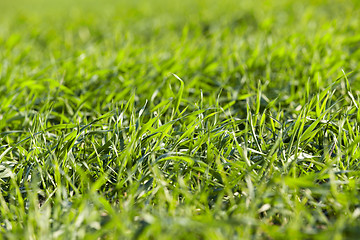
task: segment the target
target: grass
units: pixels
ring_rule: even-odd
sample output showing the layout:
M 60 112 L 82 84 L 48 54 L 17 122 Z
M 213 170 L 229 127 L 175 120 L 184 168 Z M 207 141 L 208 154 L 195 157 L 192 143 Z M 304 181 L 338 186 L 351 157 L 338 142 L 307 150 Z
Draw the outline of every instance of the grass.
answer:
M 0 156 L 0 237 L 6 239 L 295 239 L 356 239 L 360 233 L 360 170 L 360 123 L 359 98 L 360 36 L 358 32 L 360 5 L 356 0 L 300 1 L 281 0 L 271 1 L 219 1 L 186 0 L 169 3 L 165 1 L 99 1 L 55 2 L 14 0 L 0 3 Z

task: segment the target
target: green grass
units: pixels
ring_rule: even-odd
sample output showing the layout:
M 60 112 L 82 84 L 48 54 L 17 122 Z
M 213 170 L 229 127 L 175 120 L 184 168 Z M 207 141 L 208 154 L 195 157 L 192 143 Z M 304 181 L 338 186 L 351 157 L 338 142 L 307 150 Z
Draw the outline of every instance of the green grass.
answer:
M 133 1 L 28 1 L 0 1 L 0 238 L 9 239 L 311 239 L 356 239 L 360 234 L 360 110 L 360 33 L 360 4 L 357 0 L 299 1 L 282 0 L 270 1 L 239 1 L 231 0 Z

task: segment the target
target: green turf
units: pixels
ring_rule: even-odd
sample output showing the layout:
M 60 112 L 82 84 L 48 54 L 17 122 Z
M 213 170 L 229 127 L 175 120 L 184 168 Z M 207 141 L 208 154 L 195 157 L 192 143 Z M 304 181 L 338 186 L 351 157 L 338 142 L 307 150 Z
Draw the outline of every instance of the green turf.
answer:
M 272 1 L 196 0 L 75 1 L 13 0 L 0 3 L 0 238 L 9 239 L 311 239 L 356 239 L 360 234 L 360 110 L 360 32 L 360 2 L 356 0 L 301 1 L 279 0 Z

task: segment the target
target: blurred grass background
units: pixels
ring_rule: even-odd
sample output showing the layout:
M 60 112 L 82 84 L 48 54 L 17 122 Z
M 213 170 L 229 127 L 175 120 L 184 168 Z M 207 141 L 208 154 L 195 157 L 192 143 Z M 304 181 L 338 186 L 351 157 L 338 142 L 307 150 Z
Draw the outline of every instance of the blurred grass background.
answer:
M 256 68 L 255 74 L 248 76 L 255 82 L 265 78 L 277 82 L 272 87 L 284 88 L 289 81 L 294 86 L 299 85 L 292 78 L 311 78 L 311 83 L 318 87 L 326 87 L 342 67 L 346 71 L 353 71 L 359 67 L 355 59 L 358 55 L 358 36 L 357 31 L 358 21 L 355 17 L 359 12 L 359 1 L 340 0 L 318 1 L 237 1 L 227 0 L 219 2 L 213 1 L 140 1 L 104 1 L 100 3 L 95 1 L 17 1 L 4 1 L 0 3 L 1 14 L 0 43 L 3 47 L 1 53 L 2 59 L 17 59 L 16 65 L 25 69 L 29 66 L 40 68 L 43 72 L 36 71 L 38 76 L 59 78 L 58 74 L 63 74 L 64 70 L 55 71 L 48 69 L 49 65 L 53 68 L 56 61 L 82 56 L 96 57 L 91 64 L 96 63 L 97 70 L 123 66 L 135 59 L 121 57 L 128 51 L 141 56 L 135 57 L 138 62 L 156 69 L 164 61 L 176 61 L 175 68 L 168 67 L 166 74 L 172 71 L 176 72 L 182 68 L 187 73 L 187 77 L 192 78 L 197 70 L 202 71 L 196 64 L 196 50 L 208 52 L 201 57 L 203 62 L 218 62 L 210 75 L 216 75 L 215 70 L 221 66 L 225 69 L 233 69 L 240 68 L 241 74 L 246 74 L 245 68 Z M 311 66 L 302 70 L 306 72 L 297 72 L 293 65 Z M 224 77 L 219 77 L 220 85 L 224 85 Z M 273 80 L 276 74 L 284 75 Z M 138 51 L 133 51 L 132 46 L 136 46 Z M 22 72 L 26 75 L 33 71 Z M 160 70 L 158 74 L 163 75 Z

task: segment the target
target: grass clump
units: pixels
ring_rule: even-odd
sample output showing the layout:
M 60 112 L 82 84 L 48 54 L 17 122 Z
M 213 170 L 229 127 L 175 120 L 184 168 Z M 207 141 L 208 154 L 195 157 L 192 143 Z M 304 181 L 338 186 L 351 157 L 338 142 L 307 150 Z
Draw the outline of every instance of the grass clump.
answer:
M 360 37 L 357 33 L 359 8 L 358 1 L 290 1 L 259 2 L 226 0 L 221 3 L 201 0 L 170 3 L 163 1 L 108 1 L 104 3 L 89 1 L 47 3 L 41 0 L 32 3 L 16 0 L 0 4 L 4 12 L 0 19 L 0 142 L 0 213 L 1 237 L 7 239 L 173 239 L 285 239 L 290 238 L 347 239 L 356 238 L 359 233 L 359 144 L 360 140 L 359 83 Z

